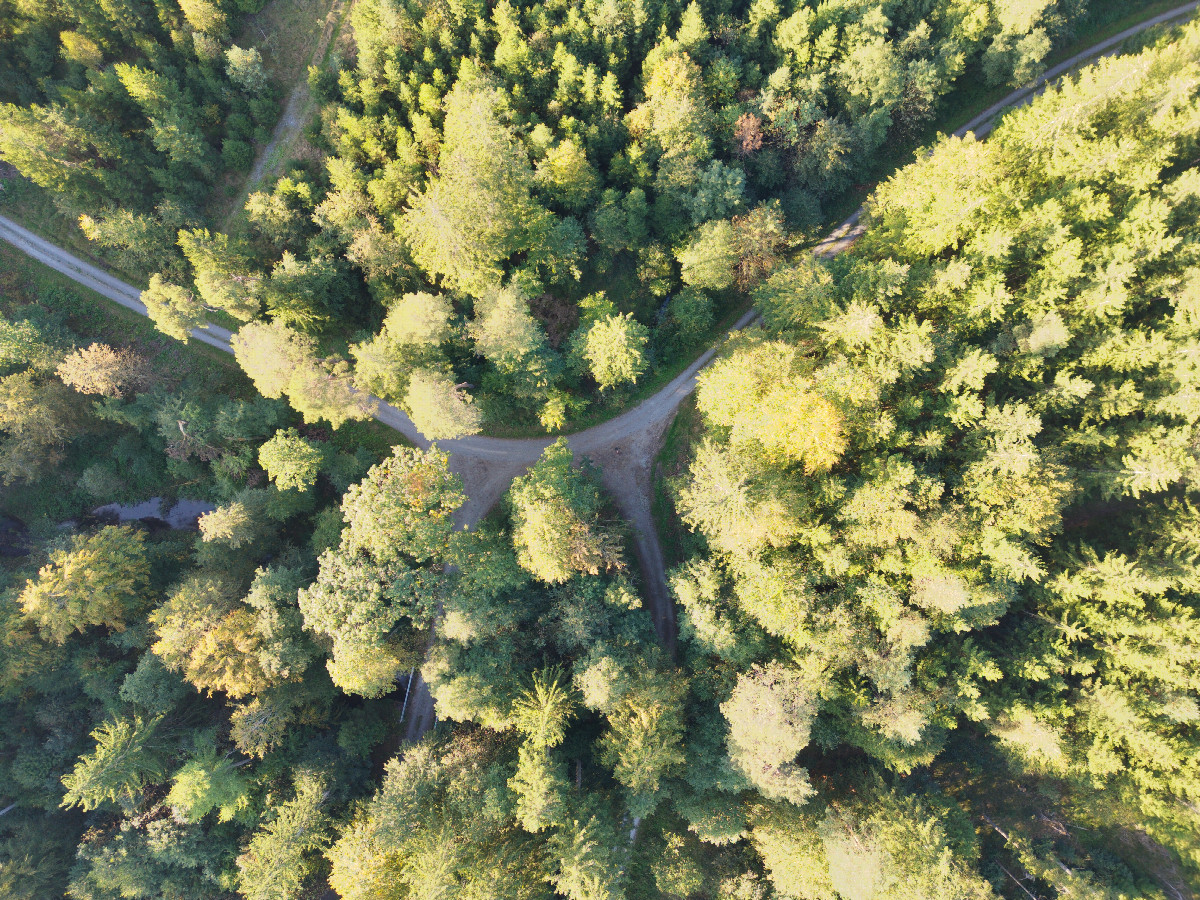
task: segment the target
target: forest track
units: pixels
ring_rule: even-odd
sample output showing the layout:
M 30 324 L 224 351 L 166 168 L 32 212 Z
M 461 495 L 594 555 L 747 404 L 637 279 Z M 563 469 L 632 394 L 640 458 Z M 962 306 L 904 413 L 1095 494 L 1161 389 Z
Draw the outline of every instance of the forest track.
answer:
M 695 389 L 697 376 L 725 343 L 712 346 L 666 386 L 631 410 L 567 438 L 575 457 L 592 459 L 601 469 L 603 479 L 619 508 L 634 527 L 635 554 L 641 566 L 645 597 L 659 637 L 670 651 L 674 648 L 677 635 L 674 606 L 669 593 L 662 550 L 650 511 L 651 475 L 658 448 L 682 401 Z M 451 455 L 451 467 L 461 476 L 468 501 L 456 518 L 463 526 L 476 524 L 504 493 L 512 479 L 533 464 L 554 438 L 508 439 L 474 436 L 436 443 Z M 128 309 L 146 315 L 139 291 L 0 215 L 0 238 L 46 265 Z M 1047 71 L 1027 87 L 1016 90 L 956 131 L 959 137 L 972 130 L 981 138 L 990 134 L 998 117 L 1008 109 L 1026 104 L 1063 74 L 1119 48 L 1125 41 L 1153 27 L 1185 18 L 1200 6 L 1200 0 L 1194 0 L 1136 25 L 1075 55 Z M 418 677 L 412 688 L 404 737 L 410 742 L 419 739 L 436 721 L 433 700 L 423 679 Z M 816 256 L 829 257 L 848 250 L 865 230 L 862 207 L 812 249 Z M 404 412 L 380 400 L 374 417 L 421 448 L 431 445 Z M 213 325 L 191 332 L 199 340 L 232 354 L 229 331 Z M 751 309 L 731 328 L 730 335 L 751 325 L 758 315 Z
M 259 187 L 265 176 L 277 173 L 287 161 L 279 156 L 277 150 L 283 145 L 290 145 L 315 114 L 316 106 L 312 99 L 306 73 L 296 81 L 289 95 L 283 112 L 273 131 L 270 139 L 258 155 L 246 179 L 243 191 L 246 194 Z M 326 17 L 322 33 L 309 59 L 309 65 L 321 64 L 330 43 L 348 12 L 349 0 L 335 0 Z

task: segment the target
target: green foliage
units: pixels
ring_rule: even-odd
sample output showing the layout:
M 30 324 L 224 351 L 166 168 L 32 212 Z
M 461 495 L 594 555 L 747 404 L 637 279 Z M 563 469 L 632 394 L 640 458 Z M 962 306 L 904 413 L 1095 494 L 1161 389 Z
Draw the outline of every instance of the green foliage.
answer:
M 234 501 L 202 515 L 197 523 L 204 542 L 215 542 L 234 550 L 253 544 L 263 537 L 266 527 L 266 506 L 268 498 L 265 492 L 250 490 L 241 492 Z
M 125 527 L 105 526 L 91 536 L 78 535 L 71 538 L 68 548 L 53 550 L 48 564 L 39 570 L 36 580 L 30 580 L 18 598 L 25 615 L 35 623 L 44 636 L 60 645 L 75 632 L 82 632 L 90 626 L 105 626 L 116 631 L 123 631 L 127 622 L 145 608 L 149 584 L 150 567 L 141 533 Z
M 346 527 L 339 546 L 321 554 L 317 582 L 300 592 L 299 603 L 306 628 L 332 641 L 332 657 L 327 664 L 334 683 L 345 690 L 373 698 L 393 690 L 396 677 L 420 661 L 421 631 L 432 617 L 437 574 L 414 566 L 443 560 L 453 527 L 451 517 L 464 500 L 458 478 L 449 472 L 447 454 L 435 448 L 423 451 L 396 446 L 393 456 L 371 469 L 361 484 L 350 487 L 341 504 Z
M 653 864 L 655 883 L 659 890 L 667 896 L 685 898 L 696 894 L 704 887 L 705 879 L 702 863 L 696 857 L 695 839 L 689 841 L 683 835 L 672 834 L 668 836 L 662 857 Z M 694 3 L 689 9 L 697 9 Z
M 219 821 L 226 822 L 233 818 L 245 805 L 248 785 L 230 760 L 219 753 L 213 743 L 201 743 L 202 738 L 198 736 L 195 750 L 191 759 L 172 776 L 172 786 L 165 801 L 184 822 L 197 823 L 212 810 L 217 810 Z
M 641 324 L 633 320 L 631 314 L 613 316 L 595 321 L 580 338 L 578 351 L 589 372 L 602 390 L 634 383 L 647 367 L 645 348 L 649 338 L 649 331 Z
M 45 340 L 40 329 L 33 323 L 27 320 L 10 321 L 0 317 L 0 370 L 6 375 L 27 370 L 40 375 L 55 370 L 62 355 L 50 343 Z
M 297 605 L 297 592 L 304 583 L 304 570 L 288 565 L 291 560 L 286 559 L 270 567 L 258 569 L 244 603 L 255 611 L 254 627 L 261 640 L 257 653 L 259 664 L 268 677 L 277 681 L 298 681 L 318 652 L 303 631 L 303 619 Z
M 279 430 L 269 441 L 260 446 L 258 453 L 259 462 L 273 482 L 281 489 L 293 489 L 306 491 L 315 484 L 325 461 L 325 455 L 322 449 L 309 440 L 300 436 L 294 429 Z
M 96 745 L 92 752 L 80 758 L 71 772 L 63 776 L 62 782 L 66 790 L 62 803 L 65 808 L 78 806 L 85 810 L 92 810 L 105 803 L 118 803 L 124 806 L 133 806 L 146 786 L 158 783 L 166 776 L 164 746 L 158 731 L 159 719 L 145 720 L 135 716 L 109 719 L 91 733 Z
M 76 402 L 75 395 L 59 381 L 39 379 L 28 370 L 0 378 L 0 481 L 7 486 L 18 480 L 31 480 L 62 459 L 64 445 L 87 429 L 89 424 L 87 415 Z
M 327 795 L 324 783 L 312 777 L 297 779 L 295 798 L 279 804 L 269 811 L 269 818 L 253 835 L 245 852 L 238 859 L 238 890 L 248 900 L 283 900 L 296 896 L 311 876 L 317 862 L 315 852 L 325 849 L 329 842 L 327 819 L 322 807 Z
M 435 447 L 425 451 L 397 446 L 390 457 L 371 469 L 363 481 L 347 491 L 341 507 L 347 528 L 343 538 L 351 551 L 365 551 L 380 562 L 389 562 L 403 555 L 422 563 L 444 553 L 453 525 L 451 516 L 465 500 L 458 477 L 449 472 L 449 455 Z
M 280 322 L 247 324 L 240 329 L 231 340 L 236 359 L 265 397 L 278 398 L 286 395 L 293 406 L 308 421 L 327 420 L 335 428 L 351 420 L 368 418 L 374 410 L 373 402 L 353 385 L 347 361 L 334 357 L 322 359 L 317 355 L 316 341 Z
M 694 288 L 712 290 L 724 290 L 734 283 L 737 260 L 737 250 L 733 225 L 727 221 L 706 223 L 699 229 L 691 243 L 678 254 L 682 270 L 681 276 L 683 281 Z
M 512 130 L 499 120 L 500 95 L 486 82 L 460 82 L 445 99 L 445 119 L 437 175 L 415 199 L 403 217 L 401 228 L 416 260 L 430 276 L 442 276 L 450 286 L 476 292 L 501 275 L 500 263 L 515 253 L 531 248 L 550 217 L 531 197 L 533 174 Z
M 595 574 L 622 567 L 620 537 L 613 528 L 600 520 L 600 495 L 592 480 L 586 475 L 572 468 L 570 449 L 565 439 L 561 438 L 546 449 L 538 463 L 525 475 L 514 480 L 509 495 L 513 510 L 514 526 L 513 539 L 521 566 L 545 583 L 562 583 L 577 573 Z
M 1188 867 L 1196 860 L 1179 800 L 1195 791 L 1194 679 L 1182 674 L 1197 645 L 1191 564 L 1195 548 L 1193 374 L 1177 363 L 1194 345 L 1193 280 L 1195 108 L 1166 83 L 1195 84 L 1195 25 L 1137 56 L 1105 60 L 1005 119 L 987 143 L 949 138 L 881 186 L 869 203 L 868 231 L 853 252 L 829 263 L 805 261 L 775 271 L 755 292 L 767 329 L 749 333 L 701 377 L 697 405 L 707 427 L 674 494 L 684 521 L 703 534 L 708 550 L 673 576 L 697 666 L 720 660 L 710 699 L 725 714 L 727 763 L 763 797 L 805 807 L 771 806 L 753 831 L 755 845 L 779 891 L 789 896 L 988 896 L 990 890 L 968 869 L 970 854 L 917 801 L 876 792 L 820 810 L 805 764 L 842 746 L 859 748 L 871 765 L 901 773 L 931 764 L 983 811 L 1012 778 L 1064 791 L 1042 813 L 1065 822 L 1135 821 Z M 994 827 L 1014 842 L 1001 856 L 1009 872 L 1033 872 L 1047 895 L 1070 896 L 1128 882 L 1091 858 L 1072 876 L 1053 860 L 1090 852 L 1067 840 L 1046 857 L 1022 816 L 1008 811 Z M 700 834 L 729 835 L 699 793 L 715 784 L 738 789 L 699 746 L 696 797 L 681 807 Z M 1035 29 L 1048 4 L 1028 4 L 1004 28 Z M 984 745 L 999 756 L 984 768 L 965 761 Z M 964 769 L 983 781 L 968 789 Z
M 338 73 L 338 97 L 326 118 L 335 156 L 329 167 L 332 189 L 315 218 L 385 300 L 424 287 L 456 290 L 465 309 L 474 305 L 477 348 L 501 376 L 479 379 L 473 362 L 461 354 L 422 360 L 385 337 L 359 345 L 362 382 L 419 412 L 428 436 L 442 419 L 467 413 L 445 385 L 476 384 L 481 406 L 552 428 L 564 415 L 554 390 L 579 390 L 569 380 L 557 385 L 553 354 L 528 353 L 519 366 L 497 361 L 489 329 L 501 328 L 491 304 L 502 284 L 539 302 L 543 293 L 586 320 L 584 298 L 600 284 L 620 291 L 619 314 L 656 333 L 654 346 L 677 352 L 708 332 L 708 313 L 680 304 L 678 321 L 654 314 L 659 302 L 685 285 L 718 292 L 726 304 L 770 274 L 790 242 L 783 216 L 807 225 L 821 219 L 819 204 L 871 179 L 880 154 L 921 134 L 945 95 L 963 78 L 1024 81 L 1083 14 L 1082 4 L 1036 0 L 1018 12 L 1001 5 L 941 0 L 860 9 L 854 3 L 801 4 L 795 10 L 767 2 L 727 10 L 680 3 L 652 3 L 636 14 L 589 9 L 569 13 L 540 5 L 396 12 L 382 0 L 373 0 L 353 17 L 361 51 L 354 67 Z M 640 334 L 628 340 L 628 321 L 589 365 L 601 392 L 672 360 L 665 354 L 648 361 Z M 426 374 L 410 397 L 409 378 L 414 369 L 440 373 L 436 392 Z M 446 433 L 466 433 L 463 420 Z
M 84 212 L 122 210 L 121 215 L 145 215 L 161 202 L 190 205 L 202 200 L 218 173 L 214 149 L 232 134 L 232 120 L 246 108 L 252 94 L 243 75 L 253 68 L 243 64 L 227 73 L 215 58 L 223 57 L 229 19 L 220 7 L 205 0 L 186 0 L 184 8 L 107 2 L 82 9 L 5 7 L 0 42 L 5 84 L 0 90 L 3 106 L 2 155 L 35 183 L 59 194 L 69 220 Z M 121 60 L 106 68 L 105 61 Z
M 226 73 L 232 83 L 250 94 L 261 94 L 267 87 L 267 77 L 263 69 L 261 55 L 256 48 L 244 49 L 234 45 L 225 50 L 226 62 Z
M 149 317 L 163 333 L 186 343 L 190 339 L 192 330 L 205 327 L 207 321 L 206 308 L 203 300 L 188 289 L 168 282 L 158 273 L 151 277 L 148 289 L 142 292 L 141 301 L 147 308 Z
M 405 402 L 412 376 L 419 369 L 424 378 L 442 378 L 449 365 L 442 347 L 452 338 L 453 307 L 445 296 L 425 293 L 409 293 L 390 304 L 381 332 L 372 340 L 351 346 L 351 353 L 356 358 L 355 377 L 358 384 L 384 398 L 396 402 Z M 441 410 L 421 414 L 422 423 L 436 431 L 447 411 Z
M 898 2 L 598 7 L 355 4 L 355 63 L 330 55 L 320 127 L 326 165 L 299 165 L 248 199 L 245 221 L 219 234 L 196 213 L 223 160 L 243 166 L 277 108 L 260 56 L 229 43 L 238 26 L 229 4 L 29 6 L 0 3 L 0 116 L 0 154 L 52 189 L 95 246 L 133 273 L 159 272 L 145 297 L 165 329 L 184 339 L 212 307 L 245 318 L 237 354 L 265 397 L 246 401 L 247 384 L 136 333 L 74 336 L 84 306 L 4 281 L 4 303 L 26 304 L 0 332 L 3 493 L 5 562 L 0 580 L 0 894 L 88 898 L 294 897 L 332 888 L 345 897 L 800 899 L 1174 896 L 1195 880 L 1198 692 L 1195 328 L 1199 311 L 1196 26 L 1173 33 L 1137 57 L 1109 60 L 1011 116 L 988 142 L 944 140 L 876 191 L 856 250 L 825 263 L 796 256 L 787 231 L 869 174 L 878 149 L 916 137 L 956 79 L 1026 79 L 1083 14 L 1067 3 Z M 669 578 L 679 620 L 678 646 L 655 645 L 670 611 L 647 584 L 648 611 L 622 570 L 622 537 L 591 474 L 561 441 L 513 485 L 506 510 L 466 531 L 463 489 L 442 451 L 401 450 L 380 464 L 352 435 L 293 430 L 282 396 L 312 419 L 366 415 L 365 390 L 406 405 L 429 435 L 466 434 L 489 422 L 559 426 L 587 403 L 616 404 L 657 365 L 671 364 L 751 295 L 764 317 L 699 377 L 697 439 L 666 475 L 691 555 Z M 195 533 L 148 528 L 59 537 L 55 525 L 104 502 L 184 496 L 216 505 Z M 436 703 L 437 729 L 372 775 L 400 725 L 394 686 L 418 666 Z M 355 370 L 323 353 L 351 338 Z
M 766 808 L 752 835 L 774 885 L 785 895 L 800 898 L 935 898 L 939 897 L 994 898 L 990 883 L 973 871 L 971 864 L 979 850 L 971 843 L 964 844 L 960 836 L 918 799 L 873 789 L 846 801 L 830 801 L 822 816 L 815 811 L 803 813 L 783 808 Z
M 150 621 L 156 628 L 157 640 L 151 648 L 171 670 L 181 672 L 198 690 L 223 691 L 235 698 L 258 692 L 267 686 L 269 679 L 257 657 L 263 637 L 256 631 L 254 616 L 237 600 L 234 586 L 220 579 L 198 576 L 186 580 L 172 592 L 166 602 L 151 614 Z
M 609 728 L 599 743 L 600 757 L 613 771 L 614 777 L 628 791 L 630 812 L 635 816 L 643 817 L 653 812 L 661 799 L 660 788 L 663 779 L 678 772 L 685 760 L 682 746 L 684 723 L 682 703 L 685 685 L 665 675 L 655 674 L 638 678 L 611 709 L 606 710 Z
M 573 714 L 574 701 L 568 688 L 562 684 L 563 673 L 553 670 L 546 670 L 534 674 L 531 688 L 525 691 L 514 704 L 513 712 L 516 727 L 526 735 L 531 746 L 541 748 L 551 748 L 560 744 L 564 738 L 566 726 Z
M 223 234 L 211 234 L 206 228 L 179 231 L 179 244 L 195 274 L 195 286 L 199 295 L 208 306 L 222 310 L 242 321 L 252 321 L 260 308 L 262 289 L 262 277 L 253 271 L 247 249 Z
M 169 896 L 202 898 L 215 900 L 224 894 L 221 848 L 213 844 L 199 827 L 177 823 L 170 816 L 140 824 L 132 820 L 122 821 L 112 833 L 105 835 L 93 833 L 79 846 L 79 863 L 72 873 L 70 895 L 91 899 L 119 896 L 148 896 L 161 889 Z
M 573 817 L 554 833 L 550 847 L 558 862 L 558 868 L 551 878 L 557 891 L 571 900 L 617 900 L 624 896 L 620 866 L 622 854 L 618 847 L 618 838 L 598 816 L 585 814 L 577 818 Z
M 188 217 L 181 206 L 170 200 L 158 205 L 152 212 L 146 213 L 117 208 L 109 209 L 103 213 L 81 214 L 78 220 L 80 229 L 88 240 L 112 255 L 121 269 L 132 272 L 165 274 L 172 278 L 182 275 L 182 259 L 177 242 L 178 229 L 188 223 Z
M 534 843 L 503 814 L 504 768 L 498 764 L 499 745 L 484 732 L 456 736 L 444 744 L 420 743 L 389 764 L 381 787 L 332 847 L 330 885 L 344 899 L 395 898 L 457 889 L 474 896 L 501 896 L 527 900 L 547 897 L 545 864 Z
M 793 764 L 795 757 L 808 743 L 817 708 L 817 691 L 811 680 L 776 663 L 764 668 L 756 668 L 740 675 L 730 698 L 721 708 L 730 725 L 729 748 L 731 762 L 768 798 L 787 800 L 798 805 L 803 804 L 813 793 L 806 770 Z
M 453 439 L 479 432 L 482 421 L 482 415 L 470 396 L 465 394 L 460 386 L 455 384 L 451 378 L 438 372 L 419 368 L 411 373 L 404 400 L 404 404 L 417 427 L 425 437 L 432 440 Z
M 536 833 L 562 823 L 569 788 L 562 763 L 557 760 L 551 749 L 530 740 L 519 749 L 516 771 L 508 783 L 515 797 L 515 815 L 522 828 L 531 833 Z

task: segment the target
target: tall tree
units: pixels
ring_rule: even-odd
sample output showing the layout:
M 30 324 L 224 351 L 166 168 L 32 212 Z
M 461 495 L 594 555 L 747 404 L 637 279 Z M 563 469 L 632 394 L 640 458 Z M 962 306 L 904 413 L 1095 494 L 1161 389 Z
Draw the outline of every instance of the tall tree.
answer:
M 311 441 L 299 435 L 295 429 L 278 430 L 273 437 L 259 448 L 258 455 L 259 461 L 270 478 L 281 489 L 293 488 L 305 492 L 314 485 L 325 461 L 325 455 L 322 449 Z
M 261 691 L 270 683 L 256 656 L 262 639 L 256 631 L 253 615 L 236 599 L 236 590 L 232 585 L 211 577 L 192 577 L 175 589 L 164 604 L 151 614 L 150 621 L 156 628 L 157 640 L 151 649 L 170 669 L 181 672 L 199 690 L 224 692 L 235 698 Z
M 279 322 L 256 323 L 243 326 L 231 339 L 235 357 L 263 395 L 275 399 L 286 394 L 292 404 L 309 421 L 327 419 L 335 428 L 350 420 L 368 418 L 376 406 L 368 396 L 354 387 L 347 362 L 336 357 L 325 359 L 318 358 L 316 341 Z
M 329 827 L 323 805 L 328 793 L 319 778 L 297 778 L 295 798 L 281 803 L 269 811 L 269 818 L 253 835 L 245 852 L 238 858 L 239 880 L 238 885 L 239 893 L 248 900 L 286 900 L 297 895 L 311 877 L 318 863 L 317 851 L 324 850 L 329 842 Z
M 120 632 L 144 609 L 149 593 L 150 566 L 142 533 L 126 527 L 105 526 L 93 535 L 74 535 L 67 548 L 51 550 L 49 563 L 39 570 L 36 580 L 29 580 L 19 598 L 24 614 L 34 621 L 43 634 L 57 643 L 64 643 L 73 632 L 82 632 L 91 626 L 104 626 Z
M 61 779 L 66 790 L 62 803 L 62 807 L 78 806 L 85 810 L 92 810 L 104 803 L 118 803 L 124 806 L 132 806 L 146 786 L 154 784 L 164 778 L 166 757 L 164 742 L 158 732 L 159 722 L 133 717 L 110 719 L 94 730 L 90 736 L 97 742 L 93 752 L 80 758 L 73 770 Z
M 444 278 L 447 285 L 476 293 L 503 276 L 502 264 L 516 253 L 532 248 L 548 225 L 551 216 L 532 199 L 533 173 L 512 129 L 499 120 L 500 97 L 495 88 L 485 82 L 460 80 L 445 100 L 446 114 L 437 175 L 413 201 L 399 225 L 416 261 L 432 276 Z
M 521 565 L 541 580 L 551 583 L 560 583 L 579 573 L 595 574 L 622 567 L 622 542 L 614 529 L 600 520 L 602 502 L 599 490 L 588 476 L 572 468 L 570 449 L 566 440 L 561 438 L 546 449 L 538 463 L 524 476 L 515 479 L 509 493 L 514 519 L 513 539 Z
M 332 657 L 327 664 L 332 678 L 341 689 L 374 698 L 393 690 L 396 678 L 419 661 L 424 641 L 420 633 L 434 617 L 438 573 L 412 566 L 444 560 L 453 524 L 451 516 L 464 500 L 458 479 L 448 471 L 448 456 L 435 448 L 425 452 L 397 447 L 392 457 L 372 468 L 361 484 L 351 487 L 343 499 L 342 512 L 347 525 L 338 547 L 322 553 L 316 582 L 301 592 L 298 603 L 308 629 L 332 642 Z
M 589 372 L 602 390 L 633 383 L 644 373 L 648 365 L 645 354 L 645 349 L 649 339 L 649 330 L 628 314 L 614 315 L 595 320 L 580 337 L 578 352 L 584 361 Z

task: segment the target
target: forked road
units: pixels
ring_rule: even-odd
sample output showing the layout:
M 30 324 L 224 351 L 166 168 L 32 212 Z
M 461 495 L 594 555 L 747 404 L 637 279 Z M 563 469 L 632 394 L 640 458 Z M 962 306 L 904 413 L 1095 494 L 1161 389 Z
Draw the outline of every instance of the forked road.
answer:
M 651 514 L 652 465 L 663 436 L 683 399 L 695 388 L 697 374 L 716 354 L 720 344 L 708 350 L 663 389 L 620 416 L 568 437 L 575 456 L 590 458 L 601 468 L 604 483 L 634 530 L 636 554 L 643 574 L 645 597 L 660 640 L 673 652 L 677 633 L 674 605 L 668 592 L 663 555 Z M 468 500 L 455 519 L 464 527 L 475 525 L 502 496 L 512 479 L 533 464 L 552 439 L 502 439 L 477 436 L 438 442 L 450 454 L 452 467 L 462 478 Z M 141 315 L 147 314 L 138 289 L 81 260 L 0 215 L 0 239 L 81 284 Z M 1028 102 L 1049 83 L 1082 64 L 1113 51 L 1127 39 L 1154 26 L 1181 19 L 1196 10 L 1200 0 L 1195 0 L 1140 23 L 1053 67 L 1029 86 L 1013 92 L 954 133 L 961 136 L 972 130 L 979 138 L 988 135 L 1001 112 Z M 434 724 L 434 703 L 423 680 L 417 679 L 408 700 L 405 738 L 415 741 Z M 834 256 L 851 246 L 864 229 L 860 209 L 813 250 L 820 257 Z M 402 411 L 380 400 L 375 418 L 423 448 L 430 444 Z M 211 325 L 192 332 L 194 338 L 231 354 L 230 331 Z M 734 326 L 734 332 L 749 325 L 756 316 L 751 310 Z

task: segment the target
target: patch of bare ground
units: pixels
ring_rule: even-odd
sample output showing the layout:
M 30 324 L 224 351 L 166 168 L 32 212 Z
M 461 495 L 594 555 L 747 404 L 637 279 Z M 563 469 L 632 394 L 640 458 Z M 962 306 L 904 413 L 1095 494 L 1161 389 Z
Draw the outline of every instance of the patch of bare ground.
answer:
M 549 293 L 544 293 L 531 301 L 530 306 L 532 314 L 541 322 L 546 331 L 549 342 L 555 349 L 560 348 L 579 323 L 579 309 L 577 304 L 564 298 L 557 297 Z

